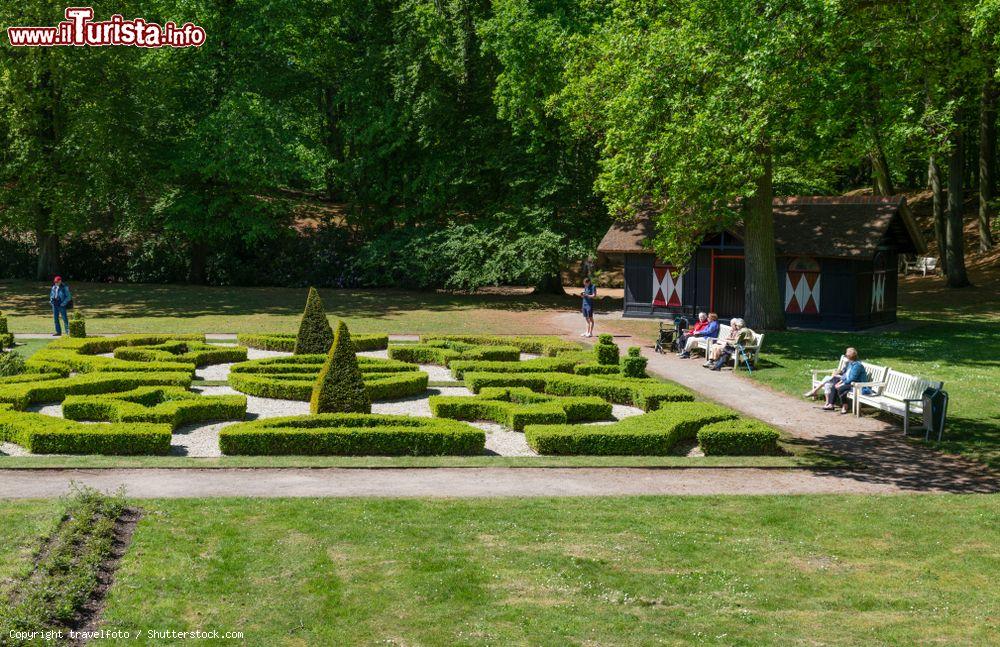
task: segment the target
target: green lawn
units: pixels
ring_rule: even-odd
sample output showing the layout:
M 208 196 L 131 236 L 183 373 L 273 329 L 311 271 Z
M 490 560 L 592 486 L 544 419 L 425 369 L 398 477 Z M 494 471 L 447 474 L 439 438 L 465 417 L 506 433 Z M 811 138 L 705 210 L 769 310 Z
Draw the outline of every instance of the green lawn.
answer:
M 41 502 L 0 502 L 0 600 L 4 600 L 14 578 L 22 575 L 31 569 L 33 553 L 39 546 L 39 538 L 48 534 L 57 526 L 62 505 L 57 499 Z M 0 626 L 0 636 L 6 636 L 6 632 Z
M 865 497 L 816 496 L 810 497 L 707 497 L 509 500 L 252 500 L 238 499 L 149 501 L 105 609 L 105 628 L 243 631 L 248 645 L 389 644 L 524 644 L 543 645 L 693 643 L 752 645 L 988 644 L 996 638 L 998 613 L 993 577 L 1000 567 L 996 546 L 1000 501 L 996 496 L 911 496 Z M 49 503 L 3 504 L 5 527 L 53 510 Z
M 179 333 L 296 332 L 305 303 L 307 288 L 241 288 L 156 285 L 74 283 L 72 287 L 76 305 L 87 318 L 88 333 L 175 332 Z M 539 314 L 559 310 L 576 310 L 580 299 L 573 297 L 522 295 L 464 295 L 396 290 L 320 290 L 325 307 L 332 318 L 343 318 L 354 332 L 423 333 L 497 333 L 540 334 L 552 332 Z M 0 281 L 0 303 L 3 311 L 9 315 L 11 332 L 19 333 L 51 332 L 53 324 L 47 297 L 48 285 L 27 281 Z M 618 310 L 621 301 L 606 300 L 600 307 L 611 311 Z

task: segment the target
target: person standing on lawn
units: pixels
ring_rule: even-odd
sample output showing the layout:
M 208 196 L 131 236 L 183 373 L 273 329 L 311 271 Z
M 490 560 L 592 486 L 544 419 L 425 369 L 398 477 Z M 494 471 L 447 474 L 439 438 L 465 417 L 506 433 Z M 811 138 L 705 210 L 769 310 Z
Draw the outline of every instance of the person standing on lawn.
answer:
M 586 332 L 580 335 L 584 337 L 592 337 L 594 328 L 593 309 L 593 300 L 596 296 L 597 292 L 596 287 L 588 276 L 584 281 L 584 287 L 583 291 L 580 295 L 582 298 L 582 313 L 586 322 L 587 326 Z
M 54 336 L 62 336 L 62 328 L 60 325 L 60 317 L 61 317 L 67 333 L 69 332 L 68 315 L 68 307 L 72 300 L 72 298 L 69 288 L 62 281 L 61 276 L 55 276 L 50 291 L 49 300 L 52 308 L 55 328 Z

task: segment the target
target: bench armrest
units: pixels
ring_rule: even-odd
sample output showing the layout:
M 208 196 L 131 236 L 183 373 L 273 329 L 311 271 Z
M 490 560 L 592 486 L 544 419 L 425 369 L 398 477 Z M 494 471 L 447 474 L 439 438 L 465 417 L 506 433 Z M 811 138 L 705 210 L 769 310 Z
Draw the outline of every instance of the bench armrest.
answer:
M 862 388 L 868 387 L 873 389 L 876 393 L 872 395 L 881 395 L 881 390 L 885 388 L 887 382 L 855 382 L 851 385 L 854 393 L 858 394 Z

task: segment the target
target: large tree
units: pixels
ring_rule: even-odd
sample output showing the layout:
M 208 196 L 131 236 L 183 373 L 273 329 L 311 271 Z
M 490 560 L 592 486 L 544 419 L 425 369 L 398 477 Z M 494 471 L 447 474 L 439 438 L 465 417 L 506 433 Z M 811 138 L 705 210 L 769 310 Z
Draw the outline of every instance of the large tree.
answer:
M 778 288 L 773 233 L 772 200 L 775 190 L 795 192 L 801 169 L 823 152 L 823 134 L 839 129 L 839 117 L 830 109 L 837 70 L 825 60 L 831 23 L 838 18 L 825 1 L 803 1 L 784 3 L 698 0 L 668 7 L 656 1 L 615 3 L 614 17 L 581 44 L 578 56 L 567 73 L 566 108 L 582 131 L 596 133 L 601 139 L 601 173 L 596 185 L 615 214 L 628 215 L 643 201 L 651 200 L 659 209 L 654 249 L 660 256 L 678 265 L 686 265 L 700 236 L 713 229 L 743 225 L 746 261 L 746 317 L 751 326 L 775 329 L 785 326 Z

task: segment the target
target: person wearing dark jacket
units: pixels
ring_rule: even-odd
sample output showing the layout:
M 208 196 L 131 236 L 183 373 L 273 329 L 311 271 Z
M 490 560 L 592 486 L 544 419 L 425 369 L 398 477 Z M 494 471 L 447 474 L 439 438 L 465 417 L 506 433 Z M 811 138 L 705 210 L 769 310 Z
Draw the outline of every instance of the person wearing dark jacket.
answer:
M 68 306 L 72 300 L 72 298 L 69 288 L 62 281 L 61 276 L 55 276 L 50 290 L 49 301 L 52 308 L 55 328 L 54 336 L 62 336 L 62 328 L 60 324 L 60 316 L 67 332 L 69 332 L 68 315 Z

